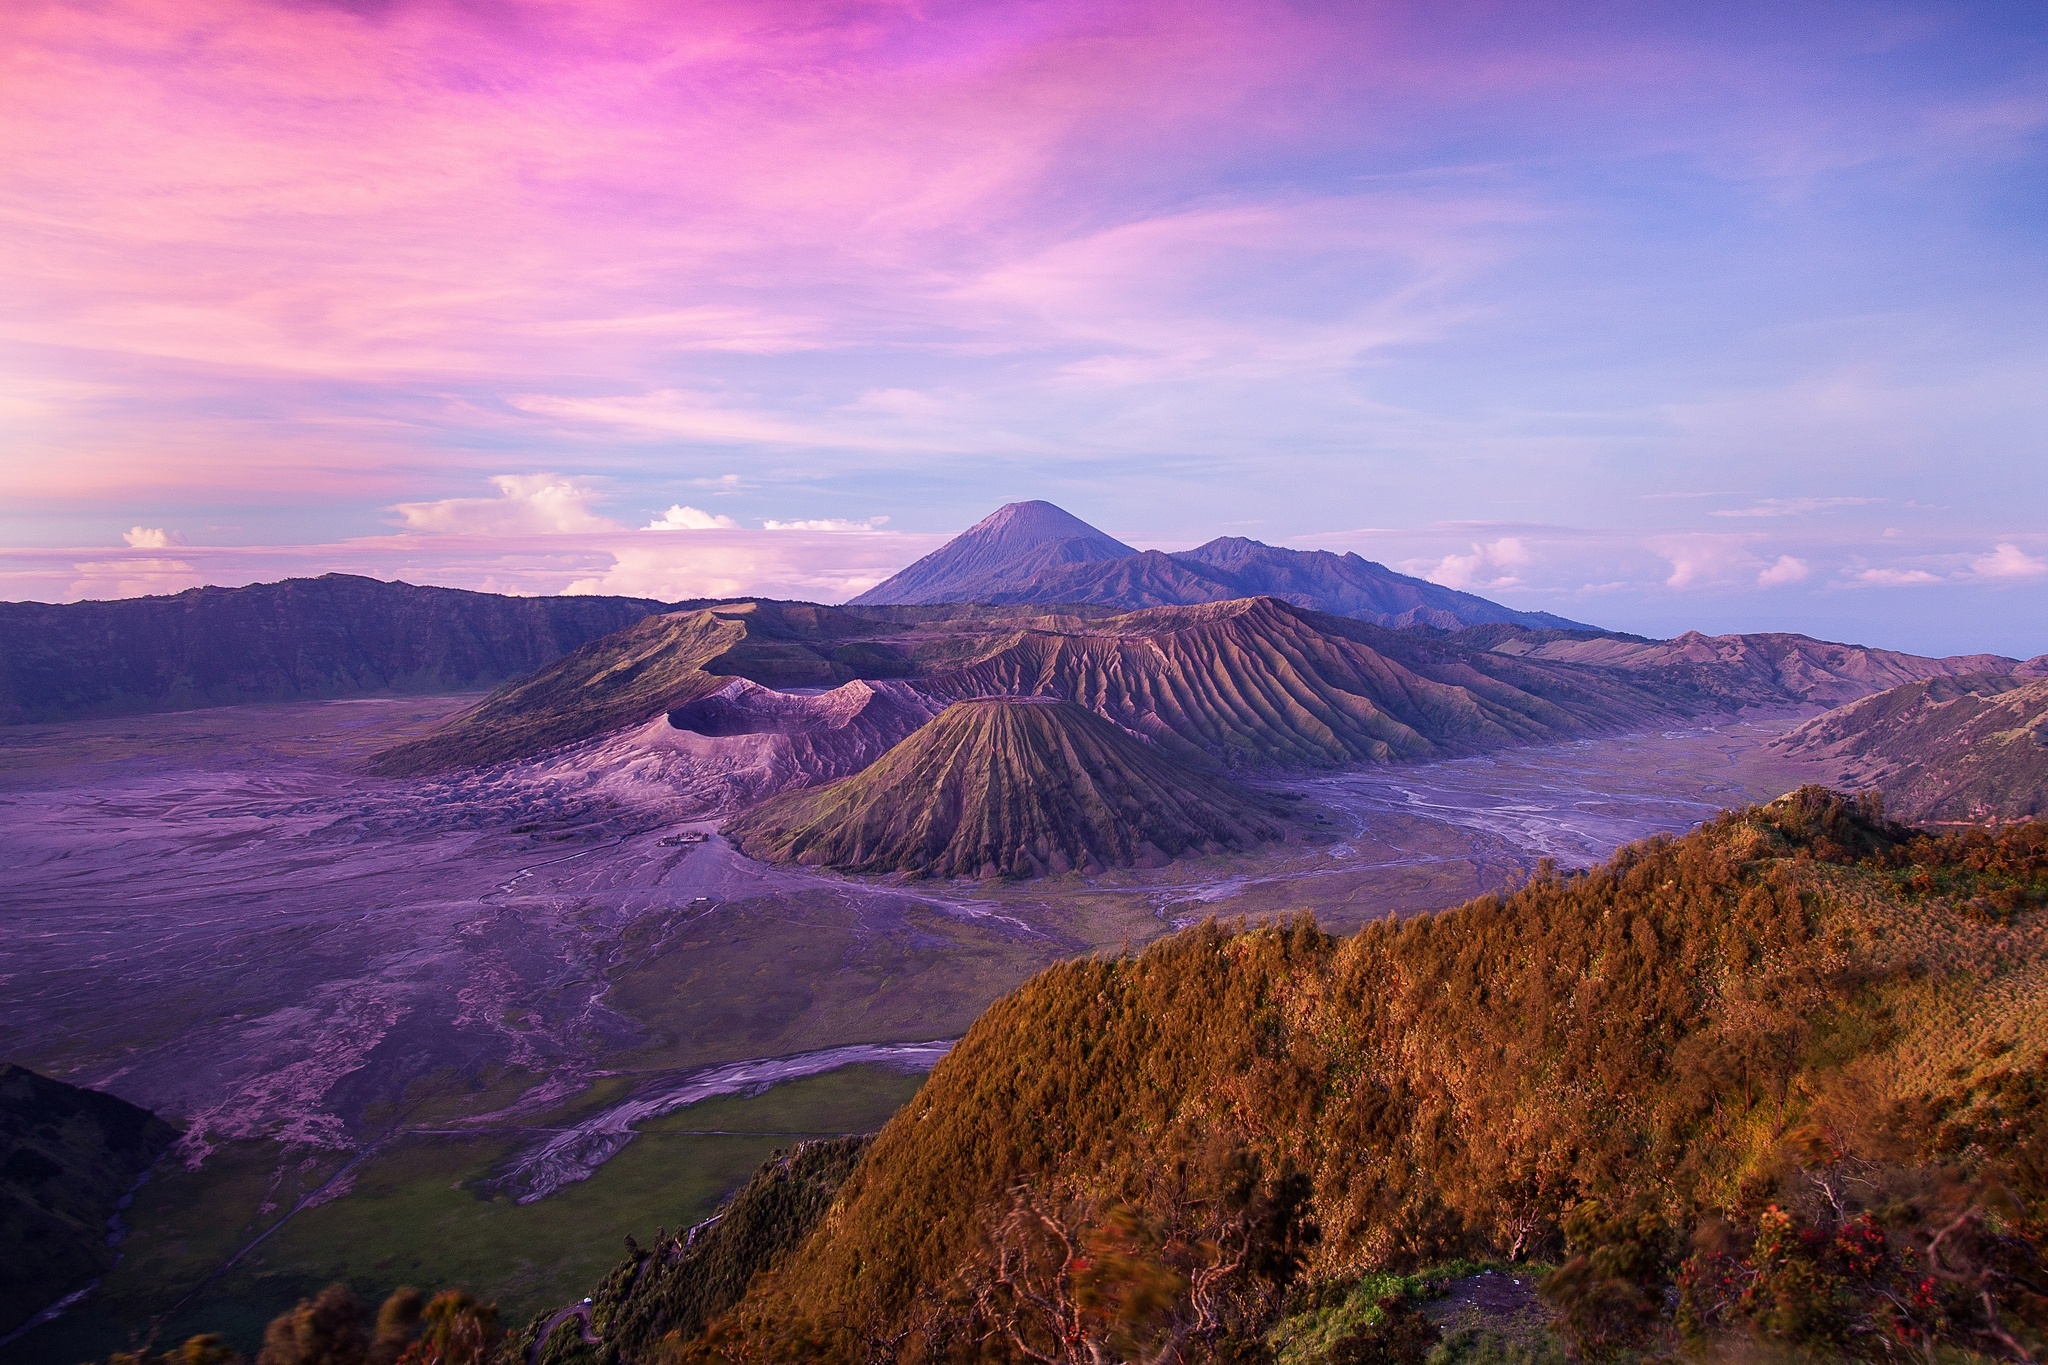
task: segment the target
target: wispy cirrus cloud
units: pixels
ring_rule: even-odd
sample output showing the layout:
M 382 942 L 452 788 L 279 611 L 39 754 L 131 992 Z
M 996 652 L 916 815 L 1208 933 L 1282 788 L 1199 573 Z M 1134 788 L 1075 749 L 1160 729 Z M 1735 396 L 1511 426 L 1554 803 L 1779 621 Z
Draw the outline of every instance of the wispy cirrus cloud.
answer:
M 767 519 L 762 523 L 765 530 L 776 531 L 854 532 L 878 530 L 892 519 L 884 515 L 856 521 L 851 519 L 839 518 L 782 520 Z
M 1865 587 L 1915 587 L 1937 584 L 1943 581 L 1942 576 L 1920 569 L 1906 569 L 1887 567 L 1876 567 L 1857 570 L 1844 580 L 1848 586 Z
M 1852 507 L 1859 507 L 1882 503 L 1884 499 L 1868 497 L 1832 496 L 1827 497 L 1765 498 L 1742 508 L 1715 510 L 1712 515 L 1725 518 L 1772 518 L 1798 516 Z

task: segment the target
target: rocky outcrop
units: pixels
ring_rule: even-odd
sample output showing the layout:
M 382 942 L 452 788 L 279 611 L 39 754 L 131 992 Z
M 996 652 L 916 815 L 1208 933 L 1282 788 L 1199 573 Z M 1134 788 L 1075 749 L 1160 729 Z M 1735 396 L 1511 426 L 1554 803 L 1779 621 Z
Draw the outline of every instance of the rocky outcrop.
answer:
M 1778 741 L 1785 751 L 1836 761 L 1841 785 L 1881 792 L 1890 816 L 1917 823 L 1953 823 L 2020 820 L 2048 815 L 2048 681 L 2008 674 L 1974 674 L 1913 682 L 1845 705 L 1818 717 Z

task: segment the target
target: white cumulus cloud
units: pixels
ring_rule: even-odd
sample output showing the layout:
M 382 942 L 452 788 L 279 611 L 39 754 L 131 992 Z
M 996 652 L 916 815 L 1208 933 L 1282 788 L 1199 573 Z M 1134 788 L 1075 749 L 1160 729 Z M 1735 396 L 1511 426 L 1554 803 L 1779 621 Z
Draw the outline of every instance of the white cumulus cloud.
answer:
M 496 497 L 458 498 L 394 505 L 405 529 L 432 533 L 493 535 L 552 534 L 618 530 L 618 524 L 592 510 L 601 493 L 584 480 L 547 473 L 526 475 L 498 475 L 489 480 L 497 490 Z
M 945 537 L 884 532 L 854 537 L 830 533 L 778 532 L 740 529 L 723 534 L 699 536 L 650 536 L 636 533 L 611 549 L 610 568 L 570 582 L 563 591 L 569 594 L 615 594 L 656 598 L 665 601 L 752 595 L 835 603 L 870 587 L 939 545 Z
M 1533 557 L 1520 538 L 1504 537 L 1485 544 L 1474 543 L 1469 554 L 1449 554 L 1419 575 L 1433 582 L 1454 589 L 1513 587 L 1522 582 L 1514 571 L 1533 563 Z
M 1972 559 L 1971 566 L 1973 575 L 1980 578 L 2027 578 L 2048 574 L 2048 563 L 2027 554 L 2013 543 L 1998 543 L 1991 553 Z
M 669 531 L 676 530 L 693 531 L 723 529 L 737 529 L 738 523 L 731 517 L 707 512 L 691 506 L 675 504 L 644 528 L 648 530 Z
M 1781 555 L 1775 562 L 1762 570 L 1757 577 L 1758 585 L 1764 587 L 1782 586 L 1801 581 L 1809 576 L 1809 568 L 1804 561 L 1789 555 Z
M 185 544 L 184 536 L 178 532 L 161 528 L 152 528 L 136 525 L 123 533 L 123 539 L 129 547 L 140 549 L 164 549 Z
M 1664 537 L 1653 542 L 1655 550 L 1671 564 L 1671 570 L 1664 580 L 1665 587 L 1681 590 L 1728 586 L 1747 578 L 1759 562 L 1744 536 L 1693 534 Z

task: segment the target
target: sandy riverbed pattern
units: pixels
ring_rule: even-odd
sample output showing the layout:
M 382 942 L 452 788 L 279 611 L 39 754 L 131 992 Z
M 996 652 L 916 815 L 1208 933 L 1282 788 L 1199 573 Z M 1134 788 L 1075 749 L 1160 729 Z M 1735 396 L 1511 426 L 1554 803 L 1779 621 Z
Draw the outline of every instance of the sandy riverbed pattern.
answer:
M 554 772 L 408 784 L 362 777 L 361 758 L 390 735 L 434 720 L 462 698 L 235 708 L 0 732 L 0 926 L 10 946 L 0 977 L 0 1034 L 7 1055 L 159 1108 L 188 1126 L 187 1149 L 258 1134 L 316 1146 L 351 1145 L 350 1102 L 373 1074 L 428 1054 L 443 1061 L 492 1059 L 551 1077 L 519 1106 L 528 1113 L 590 1077 L 636 1030 L 605 998 L 623 956 L 622 930 L 657 915 L 683 924 L 735 904 L 794 894 L 836 901 L 850 917 L 911 902 L 952 917 L 989 920 L 1016 937 L 1047 932 L 1049 903 L 1074 895 L 1079 878 L 1020 885 L 902 883 L 764 866 L 738 856 L 722 839 L 663 847 L 660 836 L 704 825 L 651 791 L 637 805 L 581 792 Z M 1762 746 L 1799 718 L 1792 712 L 1712 727 L 1583 741 L 1427 765 L 1363 769 L 1274 783 L 1328 813 L 1334 843 L 1281 857 L 1183 862 L 1158 874 L 1097 878 L 1089 890 L 1146 903 L 1170 923 L 1250 909 L 1254 889 L 1319 907 L 1318 882 L 1342 882 L 1348 905 L 1381 874 L 1454 863 L 1504 882 L 1536 855 L 1586 867 L 1632 839 L 1687 828 L 1723 807 L 1777 793 L 1809 774 Z

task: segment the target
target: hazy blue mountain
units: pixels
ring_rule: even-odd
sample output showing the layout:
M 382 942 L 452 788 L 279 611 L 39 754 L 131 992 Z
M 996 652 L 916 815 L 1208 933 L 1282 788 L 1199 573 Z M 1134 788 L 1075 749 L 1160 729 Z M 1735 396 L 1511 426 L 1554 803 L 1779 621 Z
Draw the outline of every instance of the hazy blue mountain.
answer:
M 0 724 L 386 692 L 430 692 L 494 684 L 531 672 L 576 648 L 664 609 L 659 602 L 613 597 L 521 598 L 332 574 L 239 588 L 201 587 L 174 595 L 66 604 L 0 603 Z
M 1047 502 L 1010 503 L 936 552 L 853 600 L 856 605 L 980 602 L 997 604 L 1072 603 L 1135 609 L 1269 596 L 1312 609 L 1395 627 L 1422 625 L 1448 629 L 1485 624 L 1511 624 L 1540 629 L 1582 629 L 1581 624 L 1549 613 L 1522 611 L 1398 572 L 1356 554 L 1291 550 L 1240 537 L 1224 537 L 1183 552 L 1135 551 Z
M 852 605 L 909 605 L 990 600 L 983 594 L 1062 566 L 1125 558 L 1138 552 L 1046 501 L 1024 501 L 1005 505 L 930 555 L 919 560 L 876 587 L 850 600 Z

